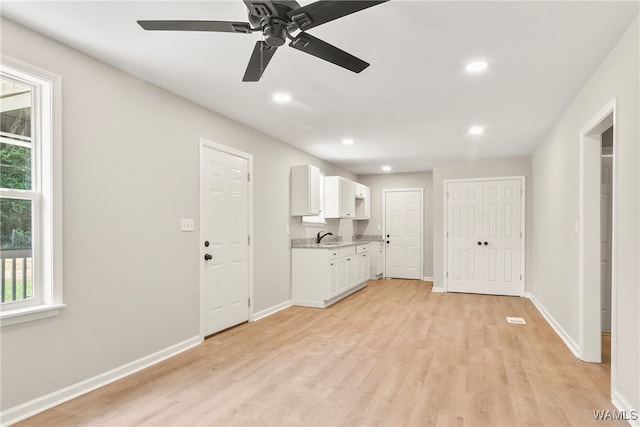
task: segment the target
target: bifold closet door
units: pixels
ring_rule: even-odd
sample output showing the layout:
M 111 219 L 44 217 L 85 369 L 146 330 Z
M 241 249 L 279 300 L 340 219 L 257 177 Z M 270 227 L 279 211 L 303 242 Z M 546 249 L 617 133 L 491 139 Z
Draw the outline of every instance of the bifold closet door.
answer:
M 447 187 L 447 258 L 447 287 L 448 291 L 507 295 L 521 295 L 523 291 L 521 276 L 521 217 L 522 201 L 520 180 L 497 180 L 449 183 Z

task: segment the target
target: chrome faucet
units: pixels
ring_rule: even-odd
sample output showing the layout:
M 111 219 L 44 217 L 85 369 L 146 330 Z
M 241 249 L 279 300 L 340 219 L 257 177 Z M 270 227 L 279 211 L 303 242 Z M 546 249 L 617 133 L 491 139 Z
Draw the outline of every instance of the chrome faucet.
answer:
M 317 234 L 316 243 L 319 244 L 320 244 L 322 239 L 328 235 L 334 235 L 330 232 L 328 232 L 321 235 L 321 232 L 318 232 Z

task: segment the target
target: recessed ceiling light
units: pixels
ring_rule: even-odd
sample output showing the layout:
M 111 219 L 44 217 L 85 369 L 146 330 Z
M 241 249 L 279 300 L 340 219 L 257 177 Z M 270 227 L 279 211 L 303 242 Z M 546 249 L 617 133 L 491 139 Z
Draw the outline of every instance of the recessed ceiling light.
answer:
M 385 165 L 384 164 L 381 169 L 386 172 L 392 171 L 391 170 L 391 166 Z
M 273 95 L 273 99 L 276 103 L 280 103 L 283 104 L 288 102 L 291 100 L 291 96 L 289 94 L 283 93 L 277 93 Z
M 350 138 L 346 138 L 342 140 L 342 143 L 345 145 L 352 145 L 354 144 L 354 140 Z
M 473 126 L 468 129 L 468 133 L 471 135 L 480 135 L 484 133 L 484 128 L 480 126 Z
M 475 62 L 471 62 L 466 65 L 466 71 L 470 73 L 475 73 L 483 71 L 487 68 L 488 64 L 484 61 L 473 61 Z

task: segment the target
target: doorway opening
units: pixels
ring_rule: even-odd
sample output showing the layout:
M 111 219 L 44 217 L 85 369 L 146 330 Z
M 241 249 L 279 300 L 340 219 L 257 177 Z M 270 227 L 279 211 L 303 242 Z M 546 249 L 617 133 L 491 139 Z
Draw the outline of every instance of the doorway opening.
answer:
M 611 379 L 613 384 L 615 375 L 616 305 L 615 301 L 616 217 L 616 125 L 615 127 L 617 99 L 614 99 L 603 108 L 581 132 L 580 145 L 580 196 L 579 219 L 579 262 L 580 318 L 579 355 L 583 361 L 599 363 L 611 361 Z
M 611 360 L 611 314 L 612 290 L 611 286 L 612 272 L 612 218 L 613 204 L 612 200 L 613 190 L 613 125 L 601 134 L 601 203 L 600 205 L 601 217 L 601 311 L 602 349 L 602 364 L 610 364 Z

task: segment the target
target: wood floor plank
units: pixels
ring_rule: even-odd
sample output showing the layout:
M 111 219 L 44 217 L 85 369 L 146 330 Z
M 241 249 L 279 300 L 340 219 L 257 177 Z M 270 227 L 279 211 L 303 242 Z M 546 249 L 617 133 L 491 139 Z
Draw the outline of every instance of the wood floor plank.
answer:
M 609 398 L 610 353 L 605 352 L 602 365 L 579 362 L 526 298 L 432 293 L 428 282 L 405 280 L 383 280 L 369 283 L 365 289 L 326 309 L 292 307 L 254 323 L 247 323 L 207 339 L 202 345 L 147 369 L 18 423 L 18 426 L 140 426 L 272 425 L 293 426 L 375 425 L 419 426 L 464 426 L 625 425 L 611 421 L 597 423 L 592 414 L 595 409 L 614 409 Z M 507 324 L 505 316 L 524 317 L 527 325 Z M 603 336 L 603 347 L 610 346 L 610 337 Z

